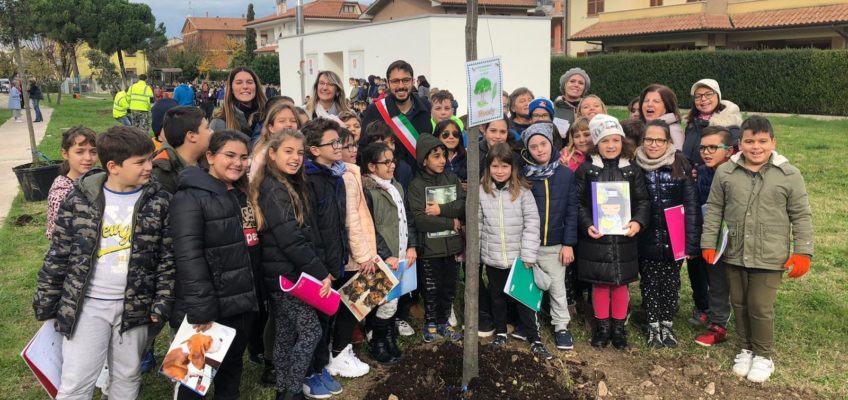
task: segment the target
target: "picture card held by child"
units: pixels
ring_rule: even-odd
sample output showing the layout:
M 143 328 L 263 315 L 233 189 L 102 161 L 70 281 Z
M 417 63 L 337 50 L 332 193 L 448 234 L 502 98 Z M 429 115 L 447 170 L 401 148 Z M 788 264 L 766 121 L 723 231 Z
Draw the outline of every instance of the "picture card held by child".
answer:
M 173 381 L 177 382 L 204 397 L 211 385 L 212 381 L 236 335 L 235 329 L 213 322 L 210 328 L 202 332 L 198 332 L 188 321 L 185 317 L 163 361 L 160 373 Z
M 433 203 L 440 205 L 447 204 L 457 200 L 457 186 L 453 185 L 446 185 L 444 186 L 426 187 L 425 189 L 427 205 Z M 458 235 L 459 233 L 453 230 L 444 230 L 446 231 L 434 232 L 427 232 L 427 238 L 438 238 L 454 236 Z
M 387 264 L 379 256 L 375 256 L 373 260 L 377 267 L 375 271 L 369 274 L 364 274 L 358 272 L 344 285 L 339 290 L 342 303 L 349 308 L 352 313 L 360 322 L 375 308 L 382 304 L 387 296 L 400 282 Z
M 62 354 L 63 336 L 55 330 L 55 319 L 50 319 L 44 323 L 34 336 L 28 343 L 20 354 L 24 361 L 34 374 L 36 378 L 46 391 L 51 398 L 55 399 L 57 395 L 61 380 L 61 373 L 63 358 Z
M 627 234 L 628 230 L 626 226 L 631 220 L 630 193 L 629 182 L 625 181 L 615 181 L 611 182 L 592 182 L 592 192 L 593 222 L 596 229 L 603 235 L 623 235 Z

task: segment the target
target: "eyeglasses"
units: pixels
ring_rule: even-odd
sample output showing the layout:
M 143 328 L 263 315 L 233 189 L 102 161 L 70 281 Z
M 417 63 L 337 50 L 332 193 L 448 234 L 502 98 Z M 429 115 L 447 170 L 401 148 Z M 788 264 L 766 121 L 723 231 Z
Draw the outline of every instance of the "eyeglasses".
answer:
M 532 120 L 550 120 L 550 114 L 546 112 L 544 113 L 537 114 L 535 113 L 531 115 Z
M 442 139 L 447 139 L 451 136 L 458 139 L 461 138 L 461 133 L 459 132 L 448 131 L 444 131 L 440 133 Z
M 325 81 L 318 81 L 317 87 L 324 87 L 335 86 L 333 83 Z
M 643 144 L 648 146 L 655 145 L 660 145 L 660 146 L 664 145 L 668 143 L 668 139 L 654 138 L 644 138 L 643 140 Z
M 342 148 L 343 144 L 337 139 L 327 143 L 323 143 L 315 146 L 313 147 L 318 147 L 331 146 L 334 150 L 338 150 Z
M 413 79 L 410 77 L 405 77 L 407 78 L 393 79 L 392 79 L 388 81 L 390 85 L 395 86 L 396 86 L 402 83 L 405 85 L 411 83 Z
M 350 144 L 343 146 L 342 147 L 343 150 L 347 150 L 349 152 L 354 152 L 358 151 L 358 147 L 356 143 L 350 143 Z
M 692 97 L 697 101 L 703 99 L 709 99 L 713 98 L 716 94 L 716 93 L 711 91 L 701 94 L 696 94 Z
M 705 146 L 701 145 L 703 146 L 699 146 L 699 151 L 702 153 L 707 154 L 711 154 L 715 153 L 718 149 L 727 149 L 731 148 L 731 146 L 719 145 L 709 145 Z
M 392 164 L 397 164 L 397 160 L 395 159 L 387 159 L 387 160 L 376 162 L 372 164 L 381 164 L 387 167 Z

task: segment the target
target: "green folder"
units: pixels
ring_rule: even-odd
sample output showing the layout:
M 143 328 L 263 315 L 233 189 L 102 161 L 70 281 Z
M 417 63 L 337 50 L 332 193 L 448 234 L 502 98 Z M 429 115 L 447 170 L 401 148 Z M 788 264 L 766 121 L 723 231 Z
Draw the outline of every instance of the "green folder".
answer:
M 518 301 L 537 312 L 540 310 L 542 300 L 543 292 L 535 283 L 532 269 L 526 268 L 524 263 L 519 257 L 514 261 L 504 288 L 504 292 Z

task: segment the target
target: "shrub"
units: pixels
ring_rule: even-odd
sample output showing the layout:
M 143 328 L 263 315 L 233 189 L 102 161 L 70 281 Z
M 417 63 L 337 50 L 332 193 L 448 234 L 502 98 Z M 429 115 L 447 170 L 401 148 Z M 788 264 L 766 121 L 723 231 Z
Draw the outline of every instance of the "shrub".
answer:
M 663 83 L 675 91 L 683 108 L 691 108 L 692 100 L 689 91 L 693 83 L 704 78 L 716 79 L 720 84 L 723 98 L 738 104 L 743 111 L 749 111 L 841 115 L 848 115 L 848 102 L 844 101 L 848 89 L 848 50 L 785 49 L 781 50 L 763 50 L 677 51 L 657 53 L 618 53 L 584 58 L 554 57 L 551 61 L 551 92 L 553 97 L 559 94 L 559 76 L 572 67 L 580 67 L 587 71 L 591 79 L 590 92 L 601 97 L 606 104 L 625 105 L 650 83 Z

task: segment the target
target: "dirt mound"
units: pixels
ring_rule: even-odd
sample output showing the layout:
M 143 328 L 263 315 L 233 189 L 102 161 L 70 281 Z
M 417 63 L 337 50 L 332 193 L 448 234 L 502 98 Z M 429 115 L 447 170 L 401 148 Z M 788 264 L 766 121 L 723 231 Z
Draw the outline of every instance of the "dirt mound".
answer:
M 583 374 L 584 367 L 577 363 L 563 362 L 556 359 L 548 362 L 534 358 L 530 353 L 489 346 L 480 346 L 480 376 L 471 381 L 467 392 L 463 392 L 461 385 L 462 369 L 462 348 L 451 342 L 437 345 L 423 345 L 406 351 L 403 360 L 387 369 L 384 379 L 372 386 L 365 398 L 370 399 L 396 399 L 400 400 L 463 399 L 516 399 L 562 400 L 569 399 L 592 399 L 594 387 L 589 376 Z

